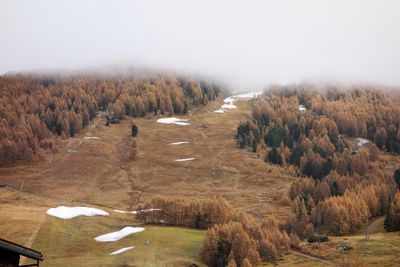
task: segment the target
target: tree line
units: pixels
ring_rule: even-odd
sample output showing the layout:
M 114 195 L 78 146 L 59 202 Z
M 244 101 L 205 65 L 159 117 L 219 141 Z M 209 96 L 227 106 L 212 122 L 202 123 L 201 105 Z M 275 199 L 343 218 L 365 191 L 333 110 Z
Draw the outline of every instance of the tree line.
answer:
M 26 161 L 31 161 L 42 158 L 45 151 L 56 151 L 59 137 L 72 137 L 82 131 L 96 115 L 100 111 L 105 111 L 114 118 L 120 120 L 127 116 L 135 117 L 142 116 L 151 112 L 165 114 L 186 114 L 190 106 L 205 104 L 215 99 L 221 90 L 219 86 L 206 81 L 198 80 L 185 76 L 175 76 L 170 74 L 160 73 L 149 74 L 131 73 L 133 74 L 116 75 L 84 74 L 67 76 L 57 75 L 6 75 L 0 76 L 0 164 L 13 163 L 21 160 Z
M 173 198 L 158 196 L 138 205 L 137 219 L 141 220 L 146 224 L 161 224 L 179 226 L 183 226 L 201 229 L 206 229 L 215 224 L 219 224 L 228 222 L 233 217 L 234 211 L 231 205 L 226 200 L 221 197 L 215 197 L 205 200 L 189 200 L 185 198 Z

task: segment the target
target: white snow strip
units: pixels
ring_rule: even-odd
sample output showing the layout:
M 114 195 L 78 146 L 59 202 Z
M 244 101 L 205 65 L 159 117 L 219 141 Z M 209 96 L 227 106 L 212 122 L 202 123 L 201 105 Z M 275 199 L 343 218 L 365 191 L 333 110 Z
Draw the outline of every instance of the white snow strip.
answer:
M 181 119 L 174 117 L 170 117 L 168 118 L 161 118 L 157 120 L 158 123 L 171 124 L 175 124 L 184 126 L 189 125 L 191 124 L 187 122 L 189 120 L 185 119 Z
M 224 99 L 223 102 L 226 103 L 232 103 L 236 100 L 235 99 L 231 97 L 228 97 Z
M 56 208 L 52 208 L 48 209 L 46 213 L 52 216 L 54 216 L 63 219 L 71 219 L 80 216 L 97 216 L 95 215 L 103 216 L 107 216 L 110 214 L 109 213 L 99 209 L 94 208 L 80 207 L 72 207 L 60 206 Z
M 369 143 L 369 140 L 362 138 L 356 138 L 355 141 L 358 146 L 363 146 L 365 144 Z
M 182 159 L 176 159 L 175 162 L 181 162 L 194 160 L 196 158 L 186 158 Z
M 117 255 L 125 252 L 134 248 L 134 246 L 130 246 L 132 247 L 128 247 L 122 248 L 118 250 L 111 253 L 109 254 L 112 255 Z
M 262 91 L 255 91 L 257 92 L 252 92 L 240 94 L 234 95 L 229 97 L 235 99 L 247 100 L 252 99 L 257 97 L 263 93 Z
M 67 152 L 72 153 L 76 153 L 79 151 L 76 150 L 68 149 Z
M 96 237 L 95 240 L 99 242 L 112 242 L 117 241 L 131 234 L 132 234 L 144 231 L 145 229 L 141 227 L 125 227 L 119 231 L 113 232 Z
M 113 211 L 119 213 L 130 213 L 128 211 L 118 210 L 114 209 Z
M 214 113 L 223 113 L 226 111 L 223 109 L 217 109 L 219 110 L 215 110 Z
M 237 108 L 237 106 L 233 104 L 224 104 L 220 107 L 223 109 L 232 109 Z
M 136 211 L 132 211 L 129 213 L 136 214 L 141 212 L 148 213 L 146 212 L 159 211 L 163 209 L 158 208 L 152 208 L 150 209 L 145 209 Z
M 306 109 L 303 105 L 299 105 L 299 111 L 306 111 Z
M 132 214 L 136 214 L 140 212 L 145 212 L 158 211 L 163 209 L 156 208 L 152 209 L 154 208 L 151 209 L 146 209 L 135 211 L 129 211 L 117 210 L 113 210 L 114 212 L 127 214 L 128 213 Z
M 176 145 L 187 144 L 190 142 L 173 142 L 175 143 L 170 143 L 170 145 Z
M 99 139 L 99 137 L 91 136 L 85 136 L 84 139 L 86 140 L 95 139 Z

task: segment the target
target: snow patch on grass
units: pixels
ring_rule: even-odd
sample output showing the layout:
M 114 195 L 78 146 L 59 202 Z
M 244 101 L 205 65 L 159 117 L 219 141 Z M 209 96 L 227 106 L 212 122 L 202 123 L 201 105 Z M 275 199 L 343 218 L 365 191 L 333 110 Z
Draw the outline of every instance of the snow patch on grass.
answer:
M 109 254 L 112 255 L 117 255 L 125 252 L 134 248 L 134 246 L 130 246 L 132 247 L 128 247 L 122 248 L 118 250 L 111 253 Z
M 169 144 L 171 145 L 177 145 L 186 144 L 190 143 L 185 141 L 183 142 L 175 142 Z
M 186 122 L 189 120 L 187 119 L 181 119 L 174 117 L 171 117 L 167 118 L 161 118 L 157 120 L 158 123 L 169 124 L 173 124 L 185 126 L 190 125 L 190 123 Z
M 145 230 L 145 228 L 139 227 L 129 227 L 131 226 L 123 228 L 119 231 L 109 233 L 96 237 L 95 240 L 99 242 L 112 242 L 117 241 L 127 236 L 132 234 L 141 232 Z
M 181 162 L 194 160 L 196 158 L 186 158 L 182 159 L 176 159 L 175 162 Z
M 355 144 L 360 147 L 370 142 L 369 140 L 362 138 L 355 138 Z
M 231 97 L 228 97 L 224 99 L 223 102 L 226 103 L 232 103 L 236 100 L 235 99 Z
M 99 137 L 91 136 L 85 136 L 84 139 L 86 140 L 90 140 L 95 139 L 93 140 L 101 139 Z
M 135 211 L 137 210 L 133 211 L 129 211 L 117 210 L 113 210 L 114 212 L 128 214 L 126 213 L 135 214 L 142 212 L 146 212 L 159 211 L 163 209 L 155 208 L 151 208 L 153 209 L 146 209 Z
M 224 104 L 220 107 L 223 109 L 232 109 L 237 108 L 237 106 L 233 104 Z
M 103 216 L 107 216 L 110 214 L 109 213 L 99 209 L 94 208 L 80 207 L 72 207 L 60 206 L 56 208 L 52 208 L 48 209 L 46 213 L 52 216 L 54 216 L 63 219 L 71 219 L 80 216 L 98 216 L 96 215 Z

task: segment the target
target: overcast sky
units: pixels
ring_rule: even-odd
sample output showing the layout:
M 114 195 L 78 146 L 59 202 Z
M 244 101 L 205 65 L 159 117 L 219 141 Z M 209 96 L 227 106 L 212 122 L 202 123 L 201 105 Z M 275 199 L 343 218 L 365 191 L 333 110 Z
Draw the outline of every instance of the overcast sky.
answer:
M 0 74 L 11 71 L 76 70 L 92 67 L 96 68 L 123 65 L 145 66 L 180 70 L 219 78 L 239 88 L 260 86 L 272 82 L 294 82 L 306 79 L 332 79 L 362 81 L 400 85 L 400 0 L 291 0 L 231 1 L 206 0 L 200 1 L 180 0 L 105 1 L 95 0 L 85 1 L 25 0 L 0 0 Z

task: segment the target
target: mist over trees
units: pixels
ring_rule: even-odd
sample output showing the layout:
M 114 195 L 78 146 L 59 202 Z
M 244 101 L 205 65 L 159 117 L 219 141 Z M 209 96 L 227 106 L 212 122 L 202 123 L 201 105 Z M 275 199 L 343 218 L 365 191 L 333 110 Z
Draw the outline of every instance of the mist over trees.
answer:
M 81 132 L 100 111 L 105 111 L 118 120 L 128 117 L 138 117 L 143 116 L 147 113 L 162 114 L 186 114 L 190 106 L 197 105 L 202 105 L 216 98 L 220 90 L 218 86 L 208 82 L 185 77 L 180 77 L 169 74 L 152 74 L 109 75 L 83 74 L 72 76 L 64 76 L 6 75 L 0 77 L 0 164 L 13 163 L 19 161 L 31 161 L 42 158 L 45 151 L 55 151 L 57 147 L 57 138 L 62 137 L 72 137 Z

